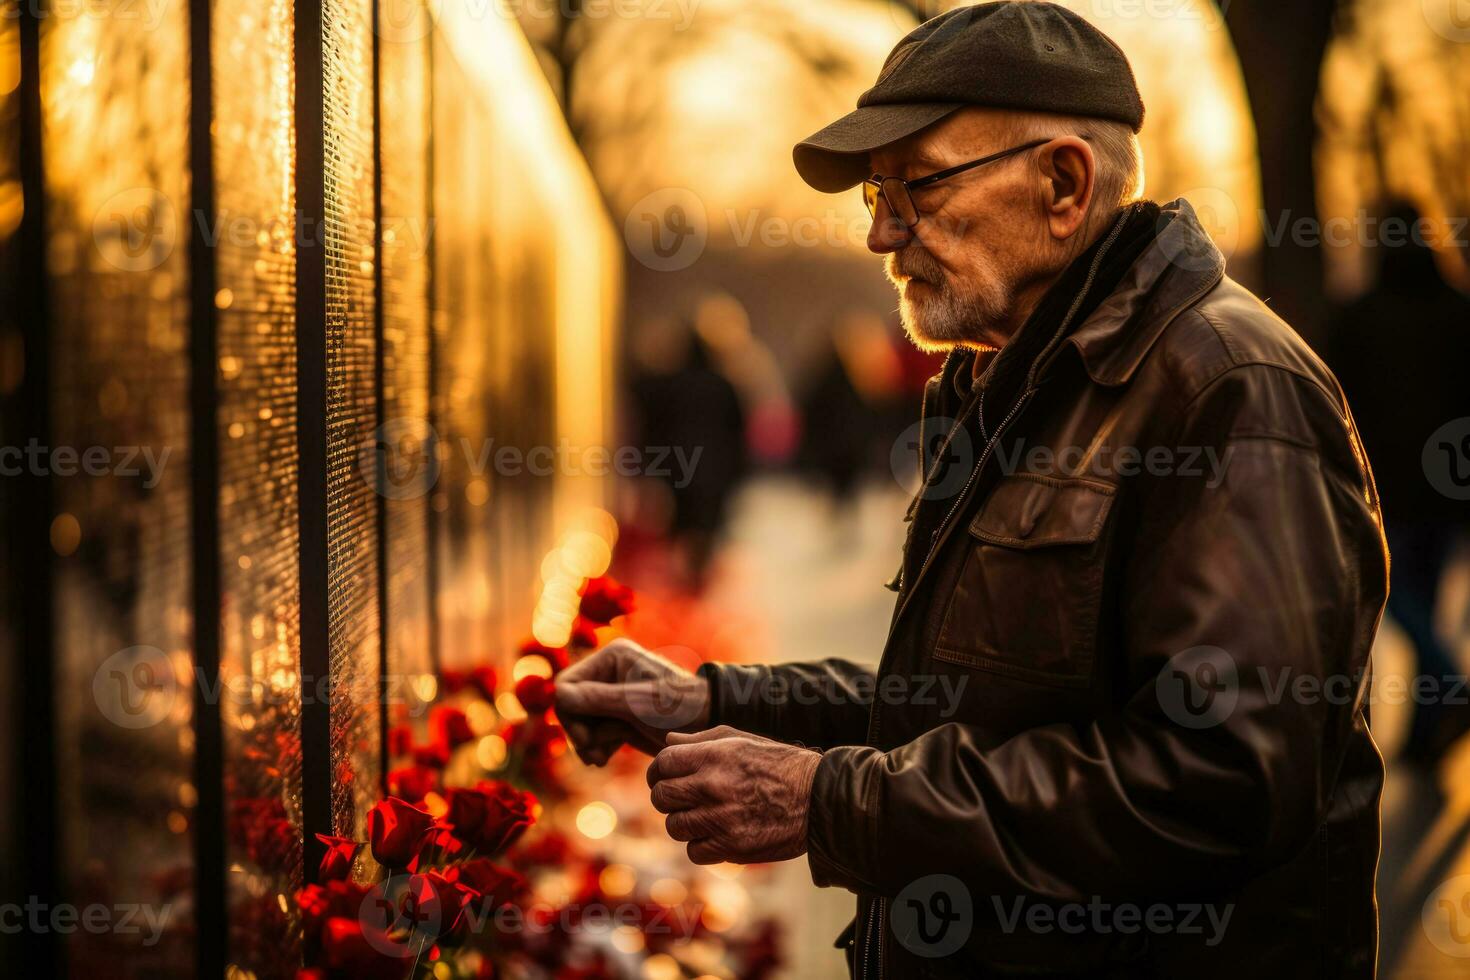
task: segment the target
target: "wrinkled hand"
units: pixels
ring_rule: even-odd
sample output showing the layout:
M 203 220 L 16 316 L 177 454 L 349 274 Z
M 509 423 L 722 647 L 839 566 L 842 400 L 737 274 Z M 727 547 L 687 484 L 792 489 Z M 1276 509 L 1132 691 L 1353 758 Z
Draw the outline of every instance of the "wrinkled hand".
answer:
M 696 864 L 771 862 L 797 857 L 805 853 L 810 791 L 821 756 L 815 751 L 744 733 L 725 725 L 693 734 L 671 734 L 666 747 L 656 755 L 648 770 L 652 804 L 667 816 L 666 827 L 671 838 L 688 843 L 688 855 Z
M 659 752 L 670 732 L 706 728 L 710 711 L 707 681 L 628 640 L 619 638 L 562 672 L 555 681 L 556 712 L 579 757 L 586 763 L 601 766 L 625 743 L 651 754 Z

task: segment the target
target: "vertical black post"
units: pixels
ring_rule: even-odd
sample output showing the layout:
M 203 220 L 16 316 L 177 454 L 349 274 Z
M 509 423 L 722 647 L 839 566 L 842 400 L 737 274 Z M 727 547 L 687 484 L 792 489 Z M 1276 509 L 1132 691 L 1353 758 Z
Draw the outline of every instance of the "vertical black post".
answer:
M 374 257 L 374 380 L 375 426 L 379 432 L 387 420 L 384 401 L 386 364 L 384 350 L 384 258 L 383 175 L 381 36 L 380 4 L 373 0 L 372 19 L 372 73 Z M 379 663 L 377 691 L 380 735 L 380 796 L 388 796 L 387 776 L 390 764 L 388 737 L 389 719 L 388 693 L 399 688 L 389 684 L 390 652 L 389 496 L 381 491 L 386 487 L 386 454 L 380 450 L 375 457 L 377 498 L 376 502 L 377 558 L 379 585 L 377 596 L 379 631 Z
M 193 715 L 195 739 L 194 782 L 197 792 L 194 827 L 196 949 L 198 978 L 223 977 L 228 949 L 227 933 L 223 782 L 224 768 L 219 679 L 221 646 L 218 407 L 215 255 L 201 229 L 216 226 L 211 122 L 213 114 L 210 0 L 189 0 L 190 78 L 189 163 L 191 194 L 188 228 L 190 276 L 190 407 L 192 590 L 196 682 Z
M 56 737 L 53 682 L 55 643 L 50 526 L 54 515 L 50 479 L 30 472 L 21 478 L 15 534 L 10 536 L 10 567 L 15 570 L 22 613 L 18 634 L 20 701 L 18 724 L 24 734 L 26 775 L 19 827 L 26 894 L 51 905 L 61 901 L 55 767 Z M 49 313 L 45 264 L 45 207 L 40 80 L 40 25 L 47 12 L 42 5 L 19 4 L 20 72 L 20 168 L 24 211 L 18 233 L 18 266 L 21 306 L 19 313 L 24 349 L 23 377 L 16 400 L 20 435 L 41 445 L 51 445 L 51 378 Z M 63 976 L 62 948 L 53 930 L 27 931 L 23 956 L 26 976 Z
M 316 881 L 324 848 L 314 835 L 333 832 L 331 802 L 333 777 L 331 763 L 328 549 L 326 291 L 324 148 L 323 0 L 297 0 L 295 7 L 295 89 L 297 222 L 296 285 L 298 478 L 302 711 L 301 719 L 304 873 L 307 881 Z

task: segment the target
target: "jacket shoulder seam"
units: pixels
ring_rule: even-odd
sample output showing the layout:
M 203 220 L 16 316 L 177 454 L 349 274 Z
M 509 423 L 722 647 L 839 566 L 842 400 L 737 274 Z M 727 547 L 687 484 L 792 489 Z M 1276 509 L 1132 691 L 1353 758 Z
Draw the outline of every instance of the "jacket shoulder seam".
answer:
M 1260 430 L 1242 430 L 1231 433 L 1225 440 L 1226 445 L 1248 442 L 1270 442 L 1318 454 L 1320 448 L 1317 444 L 1276 432 Z
M 1322 394 L 1332 406 L 1339 420 L 1346 421 L 1346 417 L 1337 398 L 1318 379 L 1288 364 L 1264 358 L 1257 358 L 1249 360 L 1238 361 L 1208 377 L 1195 393 L 1184 402 L 1183 409 L 1187 412 L 1202 397 L 1221 380 L 1237 371 L 1261 367 L 1275 369 L 1293 376 L 1305 382 Z
M 1336 393 L 1331 391 L 1316 377 L 1295 366 L 1272 358 L 1248 354 L 1232 343 L 1228 331 L 1221 322 L 1206 309 L 1203 304 L 1197 304 L 1192 310 L 1209 326 L 1231 359 L 1231 365 L 1210 376 L 1187 402 L 1185 408 L 1189 407 L 1202 394 L 1221 378 L 1237 369 L 1253 367 L 1268 367 L 1283 371 L 1297 377 L 1313 386 L 1325 396 L 1340 418 L 1346 418 L 1341 402 Z
M 1201 391 L 1209 386 L 1220 372 L 1215 373 L 1205 380 L 1199 388 L 1191 393 L 1189 379 L 1179 372 L 1166 368 L 1163 372 L 1165 385 L 1172 392 L 1181 415 L 1189 407 Z M 1228 356 L 1232 352 L 1222 339 L 1218 330 L 1203 314 L 1200 308 L 1207 293 L 1177 313 L 1170 326 L 1181 323 L 1189 316 L 1196 316 L 1208 327 Z

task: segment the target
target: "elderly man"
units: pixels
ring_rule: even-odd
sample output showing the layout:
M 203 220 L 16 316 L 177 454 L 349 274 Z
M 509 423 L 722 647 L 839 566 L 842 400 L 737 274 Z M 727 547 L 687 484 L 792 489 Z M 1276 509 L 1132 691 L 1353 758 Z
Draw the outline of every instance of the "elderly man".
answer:
M 1382 765 L 1367 727 L 1368 654 L 1385 599 L 1386 559 L 1373 481 L 1338 383 L 1293 331 L 1233 280 L 1187 203 L 1140 202 L 1142 104 L 1124 54 L 1081 18 L 1053 4 L 1004 2 L 959 9 L 921 25 L 898 44 L 857 110 L 795 147 L 796 169 L 818 190 L 861 188 L 874 218 L 868 246 L 884 256 L 913 342 L 950 353 L 926 392 L 920 454 L 924 483 L 911 508 L 893 619 L 876 675 L 842 659 L 764 667 L 705 664 L 694 676 L 629 643 L 614 643 L 563 674 L 557 706 L 583 759 L 598 765 L 625 742 L 657 754 L 648 772 L 653 802 L 695 862 L 767 862 L 807 855 L 814 882 L 856 892 L 859 916 L 840 940 L 855 976 L 1372 977 L 1377 933 L 1374 891 Z

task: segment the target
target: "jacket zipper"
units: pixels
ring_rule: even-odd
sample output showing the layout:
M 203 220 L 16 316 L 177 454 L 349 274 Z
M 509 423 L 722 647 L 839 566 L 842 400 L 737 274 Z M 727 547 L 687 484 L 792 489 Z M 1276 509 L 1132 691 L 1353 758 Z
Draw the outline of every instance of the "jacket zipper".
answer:
M 1024 389 L 986 444 L 976 465 L 944 518 L 932 533 L 925 559 L 914 578 L 916 582 L 921 579 L 937 552 L 942 534 L 962 504 L 1009 424 L 1036 392 L 1035 381 L 1041 366 L 1064 333 L 1090 290 L 1102 261 L 1126 223 L 1130 210 L 1119 217 L 1094 259 L 1082 285 L 1050 344 L 1037 355 L 1028 372 Z M 883 964 L 881 932 L 887 900 L 879 896 L 872 899 L 864 941 L 863 959 L 860 980 L 881 980 Z M 876 704 L 871 716 L 868 741 L 870 745 L 876 740 L 879 726 Z M 941 458 L 963 423 L 958 419 L 937 459 Z M 908 598 L 901 590 L 895 625 Z M 875 948 L 878 970 L 876 974 L 871 971 Z M 900 590 L 907 585 L 900 580 Z
M 916 578 L 921 578 L 937 550 L 936 546 L 941 532 L 958 509 L 990 456 L 995 445 L 1011 421 L 1034 394 L 1034 388 L 1028 388 L 1016 401 L 987 444 L 976 466 L 944 519 L 931 536 L 929 550 Z M 863 962 L 859 980 L 875 980 L 882 977 L 882 967 L 883 959 L 881 947 L 886 899 L 878 895 L 872 901 L 868 918 L 868 926 L 864 939 Z M 869 742 L 877 737 L 877 720 L 875 711 Z M 875 950 L 879 973 L 872 972 Z
M 881 931 L 883 924 L 885 899 L 878 897 L 873 900 L 872 913 L 869 924 L 870 928 L 865 937 L 863 964 L 860 976 L 864 980 L 868 980 L 872 977 L 871 966 L 873 951 L 876 944 L 881 943 Z M 881 968 L 881 949 L 879 955 L 879 963 Z

